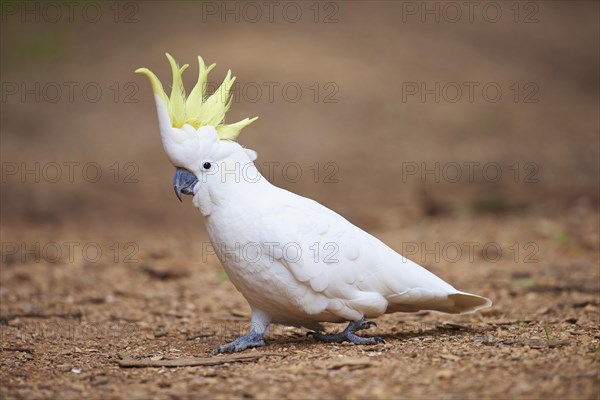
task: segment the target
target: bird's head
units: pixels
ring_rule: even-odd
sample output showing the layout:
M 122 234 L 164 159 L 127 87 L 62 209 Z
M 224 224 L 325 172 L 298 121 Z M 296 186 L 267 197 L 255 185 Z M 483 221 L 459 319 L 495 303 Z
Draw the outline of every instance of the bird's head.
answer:
M 229 71 L 220 87 L 210 96 L 206 97 L 207 81 L 208 75 L 215 65 L 206 66 L 202 58 L 198 56 L 199 70 L 197 83 L 187 97 L 182 80 L 182 75 L 189 65 L 179 67 L 171 55 L 166 54 L 172 70 L 172 88 L 170 97 L 167 96 L 160 81 L 153 72 L 146 68 L 139 68 L 134 72 L 145 74 L 148 78 L 153 90 L 157 109 L 160 132 L 164 149 L 169 159 L 176 168 L 174 187 L 177 197 L 181 200 L 180 194 L 193 194 L 197 183 L 214 184 L 222 181 L 222 175 L 216 172 L 226 170 L 234 164 L 237 168 L 245 163 L 250 163 L 256 159 L 256 153 L 243 147 L 234 141 L 242 129 L 258 118 L 246 118 L 233 124 L 224 124 L 225 116 L 231 105 L 231 88 L 235 80 Z

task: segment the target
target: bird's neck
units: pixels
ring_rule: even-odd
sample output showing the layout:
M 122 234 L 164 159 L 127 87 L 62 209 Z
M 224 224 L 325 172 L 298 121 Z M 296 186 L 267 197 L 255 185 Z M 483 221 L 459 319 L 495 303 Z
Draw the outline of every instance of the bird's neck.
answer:
M 240 164 L 240 167 L 224 168 L 220 171 L 218 179 L 213 181 L 211 185 L 199 185 L 199 189 L 194 198 L 194 202 L 201 211 L 203 215 L 208 216 L 217 208 L 225 209 L 231 207 L 237 207 L 249 204 L 256 200 L 264 199 L 274 187 L 260 172 L 252 162 L 245 164 Z

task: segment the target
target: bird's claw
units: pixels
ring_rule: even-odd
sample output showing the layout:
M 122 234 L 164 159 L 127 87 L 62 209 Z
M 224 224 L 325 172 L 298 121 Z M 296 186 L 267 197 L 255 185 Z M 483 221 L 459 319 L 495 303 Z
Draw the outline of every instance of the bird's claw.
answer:
M 367 338 L 359 336 L 355 334 L 356 331 L 370 328 L 372 326 L 377 326 L 376 322 L 369 321 L 365 322 L 363 318 L 359 320 L 350 322 L 348 326 L 343 332 L 336 334 L 325 334 L 318 332 L 311 331 L 306 333 L 306 336 L 311 336 L 318 340 L 331 343 L 338 343 L 346 341 L 355 344 L 369 345 L 379 343 L 385 343 L 384 339 L 380 337 L 369 337 Z
M 373 327 L 377 327 L 378 326 L 375 322 L 371 321 L 365 321 L 358 327 L 357 327 L 355 331 L 361 330 L 368 329 L 373 326 Z
M 222 345 L 216 347 L 213 353 L 215 355 L 222 353 L 233 353 L 242 351 L 249 348 L 266 346 L 266 342 L 262 338 L 262 337 L 250 334 L 251 335 L 242 336 L 229 343 Z
M 380 337 L 363 337 L 350 333 L 348 336 L 347 341 L 348 341 L 355 344 L 368 345 L 373 345 L 379 343 L 385 343 L 384 339 Z

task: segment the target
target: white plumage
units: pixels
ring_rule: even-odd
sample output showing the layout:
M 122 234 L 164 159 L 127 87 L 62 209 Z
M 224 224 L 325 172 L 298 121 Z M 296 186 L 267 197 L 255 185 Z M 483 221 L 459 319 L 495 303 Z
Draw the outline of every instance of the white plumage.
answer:
M 219 257 L 232 282 L 250 303 L 257 322 L 273 322 L 319 329 L 319 322 L 337 322 L 358 320 L 362 317 L 373 318 L 388 312 L 430 310 L 452 313 L 470 312 L 492 305 L 489 299 L 459 291 L 427 270 L 402 256 L 376 238 L 352 224 L 338 214 L 316 202 L 272 185 L 263 177 L 255 178 L 260 175 L 240 145 L 228 143 L 232 151 L 225 160 L 213 161 L 213 171 L 202 171 L 193 203 L 199 206 L 208 203 L 209 212 L 205 213 L 208 232 Z
M 155 94 L 161 138 L 168 157 L 177 168 L 174 183 L 176 194 L 194 194 L 193 202 L 206 218 L 207 227 L 213 246 L 232 282 L 247 300 L 252 309 L 252 326 L 249 334 L 223 346 L 218 346 L 215 352 L 238 351 L 265 344 L 262 338 L 270 323 L 279 323 L 321 330 L 320 322 L 352 321 L 343 333 L 335 335 L 314 334 L 316 339 L 328 341 L 346 340 L 359 344 L 371 344 L 383 339 L 357 337 L 353 332 L 370 327 L 363 319 L 399 311 L 433 310 L 451 313 L 465 313 L 492 306 L 489 299 L 460 291 L 415 263 L 405 258 L 376 238 L 352 224 L 338 214 L 316 202 L 276 187 L 263 178 L 253 163 L 257 154 L 233 141 L 240 131 L 255 120 L 248 118 L 226 126 L 223 119 L 231 103 L 229 90 L 235 79 L 229 72 L 220 88 L 211 97 L 206 97 L 207 74 L 215 65 L 207 66 L 199 56 L 199 80 L 187 99 L 181 76 L 187 65 L 180 68 L 172 57 L 167 54 L 173 75 L 173 87 L 170 99 L 166 95 L 158 78 L 146 68 L 136 70 L 149 78 Z

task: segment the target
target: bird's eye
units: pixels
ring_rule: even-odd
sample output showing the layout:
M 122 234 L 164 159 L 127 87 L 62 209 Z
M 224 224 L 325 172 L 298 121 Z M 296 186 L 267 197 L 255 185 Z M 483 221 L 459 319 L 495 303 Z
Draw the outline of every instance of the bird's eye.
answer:
M 211 164 L 210 162 L 206 162 L 203 164 L 203 168 L 206 170 L 209 170 L 211 168 Z

